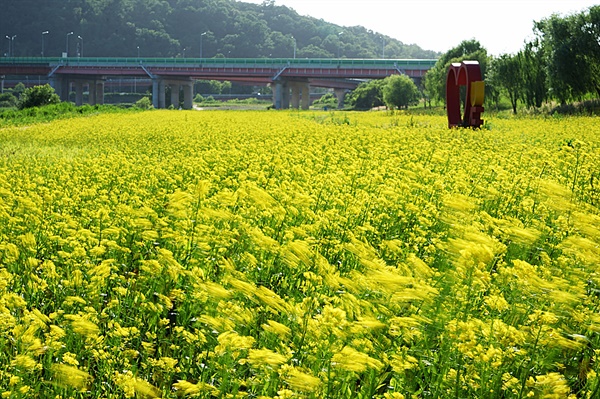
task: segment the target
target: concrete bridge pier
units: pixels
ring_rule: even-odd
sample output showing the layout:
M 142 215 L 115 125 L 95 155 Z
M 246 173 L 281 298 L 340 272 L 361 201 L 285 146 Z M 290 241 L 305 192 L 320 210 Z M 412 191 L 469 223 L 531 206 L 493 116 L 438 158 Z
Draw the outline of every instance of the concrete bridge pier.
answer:
M 298 82 L 294 82 L 290 84 L 291 88 L 291 96 L 292 94 L 291 100 L 292 108 L 295 109 L 299 109 L 300 107 L 300 93 L 301 93 L 300 89 L 300 85 Z
M 59 97 L 61 101 L 69 101 L 69 83 L 68 79 L 61 77 L 56 76 L 52 76 L 50 79 L 50 85 L 54 88 L 55 92 Z
M 290 87 L 289 82 L 285 82 L 283 86 L 282 95 L 282 108 L 285 109 L 289 109 L 290 107 Z
M 296 109 L 300 108 L 304 110 L 308 110 L 310 105 L 310 100 L 309 96 L 310 88 L 308 82 L 295 82 L 291 84 L 292 96 L 292 108 Z
M 184 108 L 185 109 L 192 109 L 193 107 L 193 82 L 191 81 L 183 85 Z
M 274 108 L 278 110 L 283 108 L 282 100 L 283 96 L 283 83 L 281 82 L 275 82 L 275 86 L 273 92 L 273 100 Z
M 161 109 L 166 108 L 166 87 L 169 86 L 171 90 L 170 104 L 175 108 L 179 108 L 180 91 L 183 90 L 184 99 L 183 104 L 184 109 L 193 109 L 193 80 L 170 80 L 158 77 L 154 77 L 152 81 L 153 82 L 152 91 L 152 99 L 154 108 Z
M 98 104 L 98 85 L 94 82 L 90 82 L 88 86 L 89 86 L 88 92 L 89 96 L 88 97 L 88 101 L 90 105 L 94 105 Z M 102 94 L 104 94 L 104 86 L 102 88 Z M 103 101 L 104 99 L 104 95 L 102 97 Z
M 275 109 L 290 109 L 290 86 L 291 86 L 290 82 L 283 80 L 275 82 L 274 101 Z
M 298 81 L 292 82 L 284 80 L 274 82 L 273 101 L 275 109 L 289 109 L 291 101 L 291 107 L 295 109 L 309 109 L 310 102 L 309 91 L 309 83 L 307 82 Z
M 169 84 L 171 91 L 171 104 L 175 109 L 179 108 L 180 87 L 179 83 L 171 82 Z
M 88 82 L 88 88 L 89 86 L 88 93 L 89 93 L 88 102 L 91 105 L 104 105 L 104 80 L 94 80 Z
M 54 89 L 61 101 L 69 101 L 70 91 L 75 90 L 75 102 L 76 106 L 80 106 L 84 104 L 84 89 L 87 84 L 89 94 L 87 102 L 91 105 L 104 104 L 104 77 L 95 77 L 92 79 L 74 79 L 67 76 L 52 76 L 50 79 L 50 84 Z
M 306 84 L 302 84 L 301 90 L 302 104 L 302 109 L 304 110 L 308 110 L 310 105 L 310 87 L 309 83 L 304 83 Z
M 159 96 L 158 92 L 158 88 L 160 80 L 158 79 L 152 79 L 152 106 L 155 108 L 159 108 L 159 102 L 158 98 Z
M 104 105 L 104 94 L 105 86 L 104 82 L 98 82 L 97 85 L 97 95 L 96 100 L 98 104 L 103 105 Z
M 347 89 L 334 89 L 334 92 L 336 97 L 338 101 L 338 109 L 342 109 L 344 105 L 345 98 L 348 91 Z
M 166 93 L 165 91 L 166 87 L 165 80 L 161 78 L 155 78 L 152 80 L 153 84 L 152 99 L 154 108 L 158 109 L 162 109 L 166 107 Z
M 76 98 L 75 99 L 75 105 L 78 106 L 82 106 L 83 104 L 83 91 L 84 81 L 78 80 L 74 82 Z

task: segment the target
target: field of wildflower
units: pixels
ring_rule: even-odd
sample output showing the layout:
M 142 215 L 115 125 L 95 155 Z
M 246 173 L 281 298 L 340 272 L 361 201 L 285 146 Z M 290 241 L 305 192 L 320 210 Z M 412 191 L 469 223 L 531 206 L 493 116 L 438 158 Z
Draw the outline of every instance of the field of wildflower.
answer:
M 505 119 L 491 116 L 482 130 L 447 129 L 445 117 L 385 113 L 152 111 L 132 114 L 96 116 L 0 129 L 0 391 L 2 398 L 380 398 L 598 398 L 600 394 L 600 160 L 600 119 L 584 117 Z

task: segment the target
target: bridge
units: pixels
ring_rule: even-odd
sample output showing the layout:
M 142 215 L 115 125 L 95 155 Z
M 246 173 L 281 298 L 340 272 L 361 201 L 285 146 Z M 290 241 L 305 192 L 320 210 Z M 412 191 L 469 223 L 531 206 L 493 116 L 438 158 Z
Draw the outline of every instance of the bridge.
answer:
M 427 59 L 299 59 L 259 58 L 255 59 L 239 58 L 81 58 L 57 58 L 41 57 L 25 58 L 0 58 L 0 77 L 11 76 L 45 76 L 64 102 L 73 88 L 76 94 L 76 105 L 82 105 L 84 86 L 88 88 L 90 104 L 102 104 L 104 100 L 104 83 L 108 77 L 140 77 L 152 80 L 152 100 L 155 108 L 166 108 L 166 87 L 171 89 L 171 104 L 179 104 L 179 93 L 183 90 L 184 108 L 192 109 L 193 84 L 195 80 L 223 80 L 260 85 L 270 85 L 273 89 L 273 101 L 276 109 L 293 108 L 309 109 L 309 86 L 333 88 L 340 103 L 347 91 L 356 87 L 363 79 L 381 79 L 394 74 L 404 74 L 418 81 L 434 66 L 437 60 Z

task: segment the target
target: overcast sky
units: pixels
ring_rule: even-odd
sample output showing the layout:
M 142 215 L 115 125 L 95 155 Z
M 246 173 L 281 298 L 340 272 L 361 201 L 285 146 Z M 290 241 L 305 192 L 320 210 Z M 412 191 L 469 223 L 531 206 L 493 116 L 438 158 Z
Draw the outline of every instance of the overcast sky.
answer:
M 523 46 L 524 41 L 532 36 L 533 21 L 538 21 L 555 13 L 565 15 L 584 10 L 599 2 L 588 0 L 402 0 L 275 0 L 276 5 L 285 5 L 295 10 L 302 15 L 307 15 L 343 26 L 361 26 L 397 39 L 406 44 L 415 43 L 424 49 L 444 52 L 457 45 L 463 40 L 475 38 L 493 55 L 518 52 Z M 261 4 L 264 0 L 241 0 L 247 2 Z

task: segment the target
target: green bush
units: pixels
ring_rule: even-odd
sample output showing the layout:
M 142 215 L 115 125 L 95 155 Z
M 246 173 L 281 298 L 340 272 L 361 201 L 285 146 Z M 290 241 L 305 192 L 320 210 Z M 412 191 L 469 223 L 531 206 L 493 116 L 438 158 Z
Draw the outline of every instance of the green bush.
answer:
M 141 99 L 135 102 L 135 106 L 136 108 L 145 109 L 149 109 L 152 107 L 152 103 L 148 97 L 142 97 Z
M 420 97 L 420 93 L 417 87 L 411 78 L 406 75 L 392 75 L 385 79 L 384 78 L 385 85 L 383 89 L 383 99 L 386 106 L 392 109 L 397 108 L 408 108 L 409 105 L 414 105 L 418 103 Z
M 17 98 L 12 94 L 7 92 L 5 93 L 1 93 L 0 96 L 0 108 L 9 108 L 16 107 L 17 105 Z
M 60 103 L 60 99 L 52 87 L 48 84 L 40 86 L 36 86 L 26 89 L 20 97 L 18 104 L 18 108 L 21 109 L 44 106 L 47 105 Z
M 323 107 L 324 106 L 329 107 L 333 109 L 337 107 L 338 103 L 337 97 L 332 93 L 327 93 L 322 96 L 322 97 L 318 99 L 313 102 L 313 106 L 319 107 L 319 106 Z

